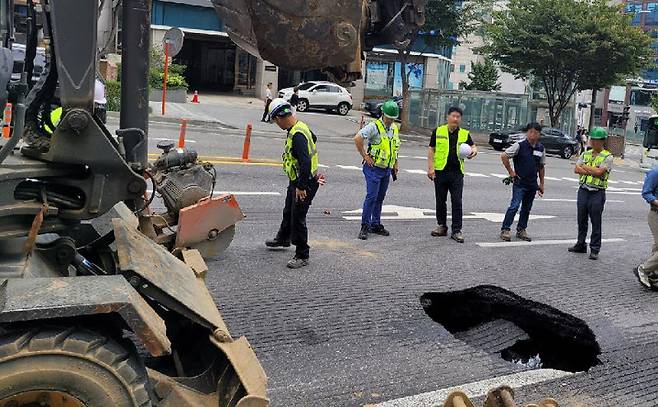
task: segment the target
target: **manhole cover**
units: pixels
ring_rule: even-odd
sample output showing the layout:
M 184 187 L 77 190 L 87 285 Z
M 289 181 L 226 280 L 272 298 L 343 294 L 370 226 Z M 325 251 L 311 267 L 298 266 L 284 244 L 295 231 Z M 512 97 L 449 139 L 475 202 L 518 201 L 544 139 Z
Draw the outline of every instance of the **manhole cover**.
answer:
M 573 372 L 585 371 L 599 363 L 597 358 L 601 351 L 594 334 L 584 321 L 550 306 L 521 297 L 512 292 L 496 286 L 479 286 L 463 290 L 448 292 L 432 292 L 423 294 L 420 299 L 425 312 L 436 322 L 442 325 L 457 338 L 463 340 L 473 346 L 492 354 L 498 354 L 507 361 L 524 365 L 529 368 L 550 368 Z

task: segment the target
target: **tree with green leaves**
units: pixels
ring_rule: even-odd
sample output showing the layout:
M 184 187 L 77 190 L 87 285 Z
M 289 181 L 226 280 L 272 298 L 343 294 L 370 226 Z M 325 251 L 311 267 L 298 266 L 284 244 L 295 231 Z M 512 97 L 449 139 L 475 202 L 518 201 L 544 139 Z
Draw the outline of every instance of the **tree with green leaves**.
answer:
M 467 90 L 492 91 L 500 91 L 501 87 L 500 83 L 498 82 L 499 78 L 498 69 L 493 61 L 489 58 L 485 58 L 483 62 L 471 62 L 471 70 L 468 74 L 469 84 L 464 81 L 460 82 L 460 88 Z
M 618 83 L 653 65 L 654 54 L 650 47 L 651 37 L 630 24 L 631 16 L 624 14 L 619 6 L 609 5 L 606 0 L 509 0 L 508 9 L 493 13 L 493 22 L 485 26 L 485 39 L 487 43 L 479 50 L 499 62 L 503 70 L 513 74 L 518 78 L 534 78 L 540 81 L 546 93 L 551 125 L 558 125 L 561 114 L 577 91 L 603 88 Z
M 431 51 L 436 52 L 442 48 L 459 44 L 459 39 L 464 38 L 482 25 L 483 17 L 489 13 L 493 4 L 492 0 L 474 0 L 463 2 L 452 0 L 427 0 L 425 8 L 426 22 L 423 28 L 410 33 L 404 46 L 397 44 L 398 54 L 402 69 L 400 71 L 403 101 L 401 122 L 403 130 L 408 126 L 409 116 L 409 83 L 410 77 L 415 70 L 410 65 L 412 52 L 417 41 L 423 41 L 425 46 L 421 53 Z

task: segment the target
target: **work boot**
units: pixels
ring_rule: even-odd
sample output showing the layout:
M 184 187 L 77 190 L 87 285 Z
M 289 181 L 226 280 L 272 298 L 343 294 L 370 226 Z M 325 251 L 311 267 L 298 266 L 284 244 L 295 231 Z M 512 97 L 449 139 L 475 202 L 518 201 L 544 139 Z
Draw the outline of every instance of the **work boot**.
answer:
M 435 237 L 440 237 L 447 236 L 448 230 L 448 229 L 446 226 L 440 225 L 438 227 L 431 232 L 431 235 Z
M 655 290 L 655 289 L 650 282 L 648 273 L 645 271 L 641 265 L 639 265 L 634 269 L 634 273 L 638 279 L 641 285 L 642 285 L 648 289 L 650 289 Z
M 370 230 L 370 232 L 378 235 L 385 236 L 390 236 L 390 235 L 389 231 L 386 230 L 383 225 L 379 224 L 381 225 L 376 225 L 371 227 Z
M 361 240 L 367 240 L 368 237 L 369 227 L 368 225 L 362 225 L 358 238 Z
M 599 254 L 599 252 L 597 251 L 591 251 L 589 258 L 589 259 L 594 260 L 598 260 Z
M 303 267 L 308 266 L 309 262 L 308 259 L 301 259 L 296 256 L 287 263 L 287 267 L 291 269 L 299 269 Z
M 457 242 L 460 243 L 464 243 L 465 240 L 464 237 L 463 233 L 461 231 L 457 231 L 452 233 L 451 238 L 452 239 Z
M 587 251 L 586 247 L 582 245 L 576 244 L 573 246 L 568 248 L 568 251 L 572 253 L 586 253 Z
M 501 230 L 500 237 L 500 239 L 504 241 L 509 242 L 511 241 L 511 231 L 508 229 L 503 229 L 505 230 Z
M 525 229 L 521 229 L 523 230 L 518 230 L 516 235 L 517 237 L 518 238 L 527 242 L 531 242 L 532 240 Z
M 290 247 L 291 244 L 290 241 L 284 241 L 277 239 L 279 238 L 276 238 L 272 239 L 266 240 L 265 245 L 270 248 L 285 248 Z

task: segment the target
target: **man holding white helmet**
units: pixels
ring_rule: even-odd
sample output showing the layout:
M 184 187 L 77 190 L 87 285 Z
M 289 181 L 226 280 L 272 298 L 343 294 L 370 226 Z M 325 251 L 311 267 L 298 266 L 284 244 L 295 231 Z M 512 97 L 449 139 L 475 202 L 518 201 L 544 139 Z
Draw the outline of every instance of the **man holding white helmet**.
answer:
M 447 116 L 447 124 L 437 127 L 431 137 L 428 153 L 428 178 L 435 183 L 436 213 L 438 227 L 431 232 L 431 236 L 447 236 L 448 229 L 447 224 L 447 195 L 450 191 L 452 211 L 452 229 L 451 238 L 457 242 L 463 243 L 462 222 L 463 215 L 462 204 L 462 197 L 464 181 L 464 160 L 474 158 L 477 154 L 477 149 L 468 131 L 460 128 L 463 111 L 458 107 L 450 107 Z
M 511 203 L 507 211 L 502 225 L 500 237 L 503 241 L 511 241 L 511 226 L 520 207 L 521 210 L 516 235 L 519 239 L 530 242 L 532 240 L 526 230 L 530 213 L 536 194 L 543 197 L 544 189 L 545 161 L 545 152 L 544 147 L 539 141 L 542 129 L 540 123 L 532 122 L 525 127 L 526 139 L 516 142 L 502 153 L 501 160 L 513 182 Z M 513 169 L 509 159 L 512 159 L 514 164 Z M 539 177 L 539 185 L 537 181 Z
M 282 222 L 275 238 L 266 241 L 266 246 L 272 248 L 281 248 L 288 247 L 292 244 L 296 246 L 296 254 L 287 264 L 288 268 L 296 269 L 307 266 L 309 257 L 308 232 L 306 224 L 306 218 L 309 208 L 322 180 L 317 174 L 318 166 L 318 155 L 316 145 L 317 139 L 306 124 L 296 119 L 291 105 L 285 99 L 277 98 L 270 103 L 267 121 L 276 123 L 283 130 L 288 131 L 283 156 L 283 169 L 290 181 L 288 187 Z

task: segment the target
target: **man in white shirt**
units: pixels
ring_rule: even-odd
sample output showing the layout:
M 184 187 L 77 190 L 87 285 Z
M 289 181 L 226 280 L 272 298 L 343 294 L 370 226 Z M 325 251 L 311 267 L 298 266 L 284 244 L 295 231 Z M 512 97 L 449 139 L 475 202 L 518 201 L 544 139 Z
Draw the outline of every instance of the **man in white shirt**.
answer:
M 268 83 L 266 89 L 266 93 L 264 102 L 265 102 L 264 112 L 262 117 L 261 122 L 266 122 L 266 119 L 269 113 L 269 108 L 270 104 L 273 99 L 271 90 L 272 84 L 273 83 Z

